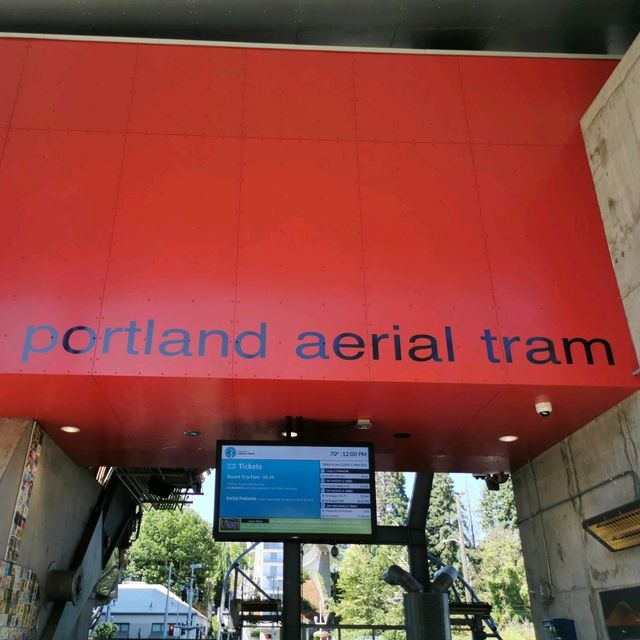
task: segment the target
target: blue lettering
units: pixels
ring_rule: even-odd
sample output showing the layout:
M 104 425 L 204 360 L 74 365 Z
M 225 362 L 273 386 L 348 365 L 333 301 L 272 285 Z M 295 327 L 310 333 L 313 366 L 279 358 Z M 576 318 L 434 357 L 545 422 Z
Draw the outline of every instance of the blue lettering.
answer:
M 189 351 L 190 335 L 187 330 L 173 328 L 164 331 L 161 335 L 164 338 L 168 337 L 172 334 L 178 334 L 180 337 L 170 340 L 166 340 L 159 345 L 159 353 L 166 356 L 173 356 L 182 355 L 191 357 L 192 353 Z M 178 350 L 168 350 L 171 345 L 177 346 Z
M 246 331 L 239 334 L 238 335 L 235 340 L 235 351 L 240 357 L 249 359 L 258 358 L 264 358 L 266 354 L 267 325 L 264 322 L 260 324 L 260 331 Z M 253 352 L 250 352 L 245 349 L 242 344 L 247 339 L 257 338 L 257 350 Z
M 30 353 L 46 353 L 52 350 L 56 346 L 58 339 L 58 333 L 56 329 L 49 325 L 41 325 L 37 326 L 29 325 L 26 332 L 25 341 L 23 348 L 21 360 L 23 362 L 27 362 Z M 33 341 L 36 333 L 42 331 L 49 333 L 49 343 L 42 347 L 38 347 L 34 346 Z
M 220 353 L 221 357 L 227 357 L 229 349 L 229 336 L 225 331 L 219 330 L 213 330 L 209 331 L 201 330 L 199 336 L 198 356 L 204 356 L 206 353 L 206 342 L 208 337 L 212 335 L 220 336 L 221 342 Z

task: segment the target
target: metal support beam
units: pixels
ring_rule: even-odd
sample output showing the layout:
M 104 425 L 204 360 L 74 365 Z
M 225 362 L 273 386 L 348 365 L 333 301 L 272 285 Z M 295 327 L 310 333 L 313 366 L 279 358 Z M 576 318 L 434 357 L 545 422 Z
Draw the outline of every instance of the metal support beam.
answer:
M 427 588 L 430 584 L 428 566 L 426 526 L 434 474 L 430 472 L 417 472 L 415 479 L 409 509 L 407 541 L 409 564 L 410 573 Z
M 300 582 L 301 570 L 301 545 L 296 542 L 283 542 L 283 609 L 282 632 L 282 640 L 300 640 L 301 632 L 300 612 L 301 608 L 301 586 Z
M 51 612 L 40 635 L 40 640 L 68 640 L 71 632 L 77 633 L 82 631 L 79 626 L 85 608 L 89 606 L 92 592 L 108 559 L 105 553 L 105 549 L 113 549 L 128 530 L 127 526 L 135 515 L 136 505 L 132 500 L 129 493 L 114 475 L 102 492 L 85 527 L 72 559 L 65 572 L 75 577 L 73 584 L 77 585 L 77 593 L 72 597 L 60 598 L 50 604 Z

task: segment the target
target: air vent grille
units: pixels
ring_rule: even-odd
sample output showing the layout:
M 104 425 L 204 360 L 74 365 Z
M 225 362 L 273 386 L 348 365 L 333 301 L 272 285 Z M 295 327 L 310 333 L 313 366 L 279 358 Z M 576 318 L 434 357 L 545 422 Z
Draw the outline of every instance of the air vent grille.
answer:
M 617 551 L 634 547 L 640 545 L 640 499 L 594 517 L 587 519 L 583 522 L 583 528 L 611 551 Z

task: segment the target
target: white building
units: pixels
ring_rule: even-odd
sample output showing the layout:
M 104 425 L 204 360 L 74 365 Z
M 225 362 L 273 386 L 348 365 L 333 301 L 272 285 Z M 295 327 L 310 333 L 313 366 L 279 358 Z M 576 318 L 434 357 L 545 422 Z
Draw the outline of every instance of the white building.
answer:
M 271 597 L 282 598 L 283 588 L 283 544 L 279 542 L 264 542 L 256 547 L 253 574 L 254 579 L 264 591 L 268 593 Z
M 302 559 L 302 570 L 310 575 L 303 588 L 304 595 L 319 612 L 322 624 L 326 619 L 325 597 L 331 595 L 330 560 L 330 549 L 328 545 L 320 544 L 305 545 L 305 552 Z M 271 597 L 281 599 L 283 591 L 283 544 L 278 542 L 263 542 L 256 547 L 254 553 L 253 580 Z M 255 626 L 259 633 L 259 640 L 280 640 L 280 625 L 263 622 Z M 249 585 L 244 586 L 248 588 L 243 591 L 244 597 L 262 598 L 264 596 L 256 591 Z M 251 633 L 251 628 L 244 628 L 242 636 L 244 640 L 250 640 L 256 636 Z
M 104 608 L 99 622 L 114 622 L 119 628 L 116 638 L 162 638 L 165 608 L 167 604 L 167 588 L 162 585 L 153 585 L 142 582 L 129 582 L 119 585 L 117 599 Z M 209 627 L 208 619 L 192 607 L 191 629 L 186 628 L 190 625 L 188 619 L 189 608 L 188 604 L 172 593 L 169 593 L 167 612 L 167 625 L 173 625 L 173 637 L 187 639 L 205 638 Z
M 281 598 L 283 590 L 283 545 L 279 542 L 264 542 L 257 546 L 255 550 L 253 574 L 253 578 L 260 587 L 272 597 Z M 316 585 L 320 600 L 317 604 L 324 611 L 324 595 L 331 596 L 330 559 L 330 547 L 325 544 L 309 544 L 304 546 L 304 554 L 302 560 L 302 569 Z

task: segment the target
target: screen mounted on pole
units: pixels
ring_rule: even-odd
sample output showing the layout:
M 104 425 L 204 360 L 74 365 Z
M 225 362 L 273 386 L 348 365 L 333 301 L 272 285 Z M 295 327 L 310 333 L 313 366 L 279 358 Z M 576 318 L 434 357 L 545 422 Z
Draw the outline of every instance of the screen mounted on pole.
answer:
M 376 522 L 374 460 L 372 444 L 316 444 L 280 442 L 220 441 L 217 446 L 215 507 L 214 512 L 214 538 L 221 540 L 310 540 L 366 542 L 372 538 Z

